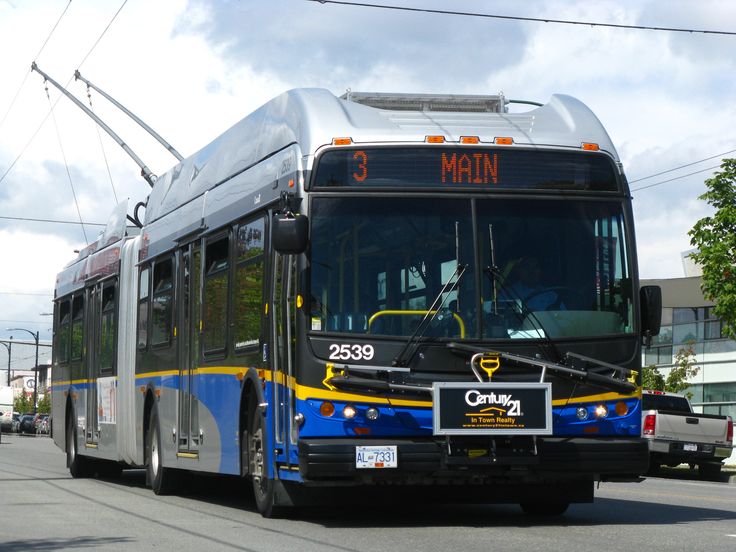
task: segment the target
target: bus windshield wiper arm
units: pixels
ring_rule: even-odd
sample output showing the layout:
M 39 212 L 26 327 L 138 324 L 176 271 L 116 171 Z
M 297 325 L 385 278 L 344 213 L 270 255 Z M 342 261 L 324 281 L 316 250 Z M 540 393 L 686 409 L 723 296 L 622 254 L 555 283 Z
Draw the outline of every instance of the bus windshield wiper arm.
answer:
M 455 270 L 442 287 L 424 316 L 414 331 L 392 362 L 392 366 L 406 367 L 412 359 L 418 347 L 419 341 L 446 302 L 450 292 L 454 290 L 458 285 L 468 266 L 467 264 L 458 264 Z
M 544 381 L 547 373 L 552 373 L 575 380 L 583 381 L 606 389 L 633 393 L 637 388 L 636 384 L 629 381 L 598 373 L 590 370 L 573 367 L 537 358 L 532 358 L 520 355 L 474 346 L 456 343 L 451 343 L 447 346 L 453 351 L 463 354 L 488 353 L 510 361 L 540 369 L 540 381 Z M 619 367 L 622 372 L 628 369 Z

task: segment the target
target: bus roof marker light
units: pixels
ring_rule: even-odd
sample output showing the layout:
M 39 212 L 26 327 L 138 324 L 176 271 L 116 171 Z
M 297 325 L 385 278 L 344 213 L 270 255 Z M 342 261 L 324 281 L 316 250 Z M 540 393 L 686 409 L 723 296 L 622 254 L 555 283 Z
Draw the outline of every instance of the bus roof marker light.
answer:
M 348 137 L 334 137 L 332 141 L 332 145 L 348 145 L 352 144 L 352 138 Z
M 588 151 L 599 151 L 599 145 L 596 143 L 590 143 L 584 142 L 580 145 L 582 149 Z
M 514 141 L 512 137 L 495 137 L 494 139 L 494 143 L 498 145 L 511 145 L 515 142 Z
M 460 142 L 464 144 L 479 144 L 480 140 L 478 136 L 463 136 L 460 138 Z
M 445 143 L 445 137 L 441 135 L 429 135 L 425 137 L 425 141 L 428 143 Z

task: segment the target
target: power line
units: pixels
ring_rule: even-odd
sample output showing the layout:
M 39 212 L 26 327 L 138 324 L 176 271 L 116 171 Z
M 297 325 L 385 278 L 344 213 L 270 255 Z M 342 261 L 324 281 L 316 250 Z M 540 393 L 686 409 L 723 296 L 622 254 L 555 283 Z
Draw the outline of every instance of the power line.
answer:
M 715 166 L 704 169 L 683 175 L 675 177 L 662 181 L 652 184 L 633 189 L 630 191 L 633 192 L 643 190 L 664 184 L 670 182 L 691 176 L 701 173 L 718 169 L 720 165 Z
M 43 119 L 31 137 L 20 152 L 0 178 L 0 184 L 1 184 L 23 155 L 35 138 L 51 115 L 53 109 L 60 100 L 62 95 L 58 96 L 52 107 Z M 83 64 L 98 44 L 110 26 L 127 2 L 127 0 L 125 0 L 121 6 L 93 45 L 89 52 L 87 53 L 78 66 L 79 68 Z M 68 87 L 74 77 L 72 75 L 64 86 Z
M 85 62 L 92 52 L 97 46 L 108 30 L 123 8 L 126 4 L 128 0 L 124 0 L 119 8 L 101 34 L 79 64 L 78 63 L 77 69 L 81 68 L 81 67 Z
M 52 115 L 61 154 L 65 165 L 66 171 L 78 214 L 85 242 L 88 246 L 89 243 L 85 228 L 84 226 L 80 209 L 68 164 L 64 150 L 58 125 L 56 120 L 48 91 L 48 87 L 46 87 L 46 91 Z
M 624 29 L 644 30 L 723 35 L 736 35 L 736 32 L 663 27 L 590 22 L 574 20 L 562 20 L 546 18 L 538 18 L 465 12 L 398 6 L 367 3 L 363 2 L 350 2 L 339 0 L 306 0 L 322 4 L 331 4 L 360 7 L 376 8 L 380 9 L 448 15 L 452 15 L 496 19 L 576 25 L 606 27 Z
M 69 221 L 49 219 L 45 219 L 22 217 L 0 216 L 0 220 L 10 220 L 28 222 L 36 222 L 58 224 L 62 224 L 79 225 L 83 224 L 89 226 L 98 226 L 105 227 L 107 224 L 99 223 L 86 222 L 74 221 Z
M 48 42 L 62 19 L 66 13 L 71 3 L 71 0 L 69 1 L 56 22 L 47 37 L 34 59 L 37 59 L 43 51 Z M 27 71 L 11 102 L 0 123 L 0 129 L 14 105 L 30 73 Z
M 736 152 L 736 150 L 732 150 L 718 154 L 676 167 L 663 171 L 654 174 L 629 181 L 630 184 L 651 178 L 665 174 L 684 168 L 698 164 L 705 161 L 723 157 L 724 156 Z
M 24 292 L 4 291 L 0 291 L 0 295 L 13 295 L 30 296 L 53 297 L 53 292 L 42 293 Z

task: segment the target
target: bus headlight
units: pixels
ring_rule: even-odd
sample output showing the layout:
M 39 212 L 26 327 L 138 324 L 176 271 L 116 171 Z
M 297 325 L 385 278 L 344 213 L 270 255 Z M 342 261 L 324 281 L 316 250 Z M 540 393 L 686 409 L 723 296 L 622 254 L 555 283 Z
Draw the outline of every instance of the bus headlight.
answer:
M 605 418 L 607 417 L 609 412 L 607 406 L 604 404 L 600 404 L 596 406 L 595 411 L 595 416 L 598 418 Z
M 371 407 L 367 409 L 365 414 L 366 418 L 370 421 L 374 421 L 378 419 L 379 415 L 380 414 L 378 409 L 374 407 Z
M 576 417 L 581 421 L 583 421 L 587 419 L 589 415 L 588 411 L 586 407 L 581 406 L 576 409 Z

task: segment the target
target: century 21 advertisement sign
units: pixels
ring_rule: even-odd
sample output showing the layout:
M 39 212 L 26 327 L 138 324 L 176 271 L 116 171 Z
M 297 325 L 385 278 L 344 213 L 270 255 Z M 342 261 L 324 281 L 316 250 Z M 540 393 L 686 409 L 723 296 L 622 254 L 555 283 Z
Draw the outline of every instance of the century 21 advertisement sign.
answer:
M 461 383 L 439 382 L 433 385 L 434 394 L 433 407 L 434 434 L 443 435 L 479 434 L 498 435 L 552 435 L 551 383 Z

